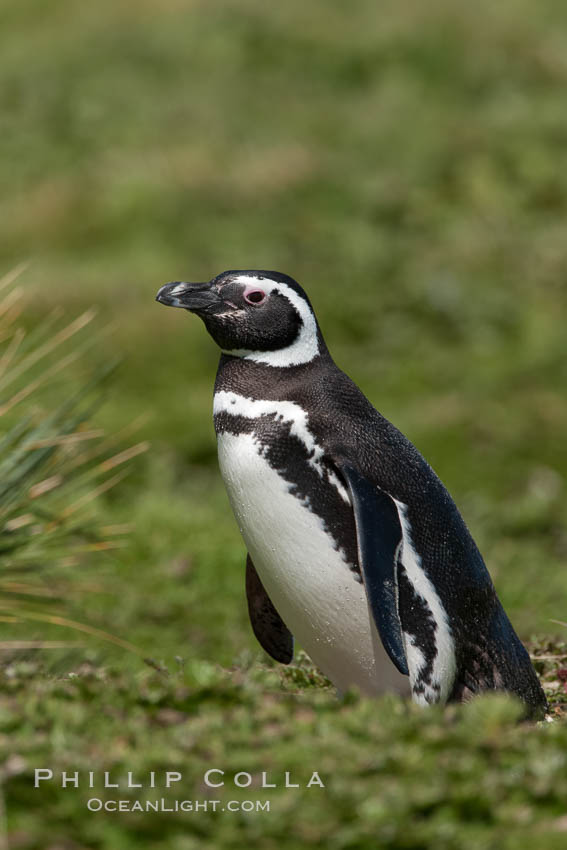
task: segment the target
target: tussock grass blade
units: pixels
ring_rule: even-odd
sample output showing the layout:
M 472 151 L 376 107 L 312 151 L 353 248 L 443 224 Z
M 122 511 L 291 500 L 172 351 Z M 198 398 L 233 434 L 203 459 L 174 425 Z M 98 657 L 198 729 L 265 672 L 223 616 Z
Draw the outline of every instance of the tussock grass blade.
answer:
M 29 262 L 22 262 L 6 273 L 0 278 L 0 292 L 13 284 L 18 278 L 29 266 Z
M 92 309 L 60 327 L 61 311 L 55 310 L 29 334 L 14 324 L 14 309 L 22 300 L 22 287 L 10 288 L 23 269 L 19 269 L 0 280 L 0 492 L 0 620 L 3 624 L 32 622 L 65 627 L 109 642 L 140 655 L 136 647 L 113 634 L 50 609 L 80 592 L 93 592 L 93 586 L 82 585 L 80 573 L 67 571 L 95 553 L 112 549 L 124 544 L 116 535 L 125 533 L 123 528 L 111 533 L 111 527 L 98 528 L 96 505 L 103 494 L 121 482 L 128 472 L 128 463 L 149 448 L 145 442 L 124 448 L 121 435 L 107 435 L 89 422 L 102 400 L 102 388 L 119 363 L 115 360 L 95 370 L 87 381 L 69 388 L 64 400 L 50 409 L 42 403 L 43 391 L 94 344 L 97 334 L 83 335 L 97 313 Z M 10 639 L 0 642 L 0 650 L 56 648 L 64 642 Z M 41 600 L 41 608 L 30 608 L 26 600 Z
M 12 337 L 10 342 L 0 360 L 0 379 L 8 369 L 14 359 L 19 348 L 25 336 L 25 331 L 19 327 Z
M 17 613 L 18 618 L 41 622 L 73 629 L 118 646 L 143 658 L 143 654 L 139 648 L 132 644 L 108 632 L 81 622 L 79 622 L 57 614 L 51 614 L 43 611 L 26 609 L 20 606 L 13 608 Z M 7 612 L 11 611 L 10 605 L 2 601 L 0 604 L 0 610 Z
M 48 338 L 52 330 L 56 327 L 58 322 L 62 319 L 64 312 L 62 308 L 58 307 L 50 312 L 37 326 L 30 330 L 26 330 L 23 342 L 22 341 L 20 352 L 22 355 L 35 348 L 44 340 Z
M 30 650 L 61 649 L 68 649 L 81 648 L 86 645 L 80 642 L 37 640 L 14 640 L 12 641 L 0 641 L 0 652 L 8 652 L 12 653 L 18 651 L 22 651 L 26 652 Z
M 20 361 L 8 374 L 3 380 L 0 380 L 0 391 L 12 383 L 34 365 L 53 352 L 57 348 L 81 330 L 95 318 L 96 310 L 89 310 L 42 345 Z M 0 317 L 2 307 L 0 304 Z

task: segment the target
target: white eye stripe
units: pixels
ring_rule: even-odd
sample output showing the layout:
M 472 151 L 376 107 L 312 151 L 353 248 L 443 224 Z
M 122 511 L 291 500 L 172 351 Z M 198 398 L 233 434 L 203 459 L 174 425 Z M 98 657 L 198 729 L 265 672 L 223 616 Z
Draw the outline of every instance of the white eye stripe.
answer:
M 302 326 L 297 338 L 293 343 L 285 348 L 273 351 L 254 351 L 243 349 L 229 350 L 224 353 L 277 367 L 287 367 L 304 364 L 310 362 L 318 355 L 319 351 L 317 324 L 312 311 L 306 301 L 294 290 L 284 283 L 266 278 L 260 278 L 256 276 L 241 275 L 232 282 L 245 284 L 263 291 L 268 295 L 275 291 L 285 296 L 296 310 L 302 320 Z

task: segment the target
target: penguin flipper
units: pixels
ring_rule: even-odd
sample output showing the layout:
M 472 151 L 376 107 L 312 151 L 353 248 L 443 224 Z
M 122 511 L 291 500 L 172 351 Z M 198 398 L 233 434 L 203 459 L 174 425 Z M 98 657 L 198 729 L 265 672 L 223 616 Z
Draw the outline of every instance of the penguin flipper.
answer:
M 337 466 L 347 483 L 354 512 L 360 566 L 371 611 L 385 650 L 400 673 L 409 675 L 398 608 L 398 588 L 397 575 L 398 557 L 403 536 L 396 504 L 390 496 L 362 475 L 351 465 L 343 463 Z
M 263 649 L 273 658 L 280 663 L 288 664 L 293 660 L 294 643 L 293 636 L 274 607 L 260 579 L 249 554 L 246 561 L 246 591 L 249 616 L 254 634 Z

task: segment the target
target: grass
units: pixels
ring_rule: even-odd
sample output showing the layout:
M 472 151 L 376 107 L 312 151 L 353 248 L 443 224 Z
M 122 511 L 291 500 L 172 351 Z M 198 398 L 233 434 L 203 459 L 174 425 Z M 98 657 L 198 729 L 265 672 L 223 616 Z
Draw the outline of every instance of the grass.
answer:
M 95 503 L 97 522 L 131 527 L 127 546 L 89 560 L 68 582 L 64 615 L 126 639 L 156 666 L 92 638 L 83 649 L 5 652 L 1 737 L 8 847 L 76 848 L 289 846 L 440 848 L 563 847 L 565 823 L 563 688 L 565 621 L 567 361 L 563 320 L 567 304 L 567 183 L 564 93 L 567 80 L 567 10 L 557 0 L 485 2 L 470 8 L 444 0 L 427 3 L 290 3 L 276 8 L 253 0 L 208 4 L 178 0 L 84 4 L 24 0 L 0 8 L 3 31 L 0 154 L 0 268 L 31 262 L 20 283 L 30 297 L 23 321 L 30 332 L 59 307 L 68 323 L 96 305 L 99 327 L 111 326 L 44 394 L 45 409 L 54 410 L 110 358 L 123 358 L 92 425 L 118 437 L 116 452 L 147 439 L 152 451 L 132 461 L 129 477 Z M 158 285 L 173 279 L 205 279 L 230 267 L 276 268 L 291 274 L 307 286 L 334 358 L 421 450 L 452 491 L 485 557 L 505 606 L 522 637 L 544 658 L 538 663 L 558 706 L 557 722 L 536 728 L 516 724 L 516 708 L 506 700 L 482 700 L 463 708 L 420 712 L 395 700 L 338 702 L 304 661 L 288 675 L 266 665 L 248 626 L 243 591 L 244 550 L 216 469 L 210 397 L 218 352 L 197 321 L 153 302 Z M 202 796 L 202 770 L 212 766 L 284 773 L 306 763 L 328 776 L 328 789 L 275 790 L 270 816 L 88 815 L 82 792 L 29 788 L 33 766 L 150 771 L 182 766 L 192 798 Z M 76 640 L 74 634 L 55 626 L 3 623 L 2 640 Z
M 21 267 L 0 280 L 0 376 L 2 437 L 0 444 L 0 545 L 2 568 L 0 579 L 0 619 L 12 631 L 35 622 L 69 626 L 72 622 L 46 602 L 61 602 L 88 585 L 77 575 L 89 554 L 119 548 L 125 526 L 103 526 L 96 522 L 95 502 L 125 477 L 124 463 L 149 448 L 144 442 L 112 455 L 113 438 L 102 439 L 104 432 L 88 426 L 88 418 L 99 403 L 102 385 L 112 369 L 98 369 L 72 393 L 67 385 L 67 398 L 52 409 L 45 409 L 45 395 L 49 400 L 58 379 L 93 344 L 93 339 L 79 341 L 81 334 L 95 316 L 91 309 L 62 327 L 59 315 L 54 312 L 28 334 L 21 323 L 23 294 L 21 287 L 13 286 Z M 33 648 L 63 648 L 66 644 L 56 641 L 12 639 L 0 642 L 0 652 Z M 78 631 L 99 636 L 126 648 L 127 642 L 76 621 L 72 626 Z
M 412 848 L 431 846 L 443 848 L 560 848 L 564 840 L 565 760 L 567 730 L 563 722 L 518 725 L 519 706 L 502 695 L 484 697 L 464 706 L 424 711 L 393 696 L 374 702 L 352 694 L 343 702 L 317 677 L 307 661 L 300 658 L 300 666 L 284 673 L 249 659 L 228 670 L 203 660 L 169 672 L 141 669 L 134 677 L 119 669 L 105 671 L 87 658 L 75 672 L 47 678 L 35 661 L 13 663 L 6 668 L 3 726 L 11 738 L 12 755 L 3 768 L 9 776 L 5 791 L 14 846 L 44 847 L 47 833 L 50 847 L 240 847 L 258 843 L 263 847 L 329 846 L 334 848 L 375 847 Z M 169 812 L 87 813 L 88 800 L 118 800 L 133 803 L 165 799 Z M 218 801 L 219 811 L 174 812 L 175 800 Z M 228 813 L 230 801 L 270 801 L 270 811 Z M 203 777 L 209 768 L 226 771 L 224 788 L 207 788 Z M 33 768 L 53 766 L 55 780 L 33 788 Z M 61 771 L 80 774 L 80 787 L 61 788 Z M 165 787 L 164 771 L 179 771 L 184 778 L 169 791 Z M 242 771 L 252 775 L 251 787 L 236 788 L 232 778 Z M 326 787 L 306 787 L 315 769 Z M 121 789 L 103 789 L 104 770 Z M 145 788 L 127 790 L 127 773 Z M 262 771 L 278 787 L 262 789 Z M 299 787 L 285 789 L 285 770 Z M 149 789 L 150 771 L 156 771 L 157 790 Z M 89 770 L 95 772 L 94 789 L 87 788 Z M 565 660 L 567 647 L 557 648 Z

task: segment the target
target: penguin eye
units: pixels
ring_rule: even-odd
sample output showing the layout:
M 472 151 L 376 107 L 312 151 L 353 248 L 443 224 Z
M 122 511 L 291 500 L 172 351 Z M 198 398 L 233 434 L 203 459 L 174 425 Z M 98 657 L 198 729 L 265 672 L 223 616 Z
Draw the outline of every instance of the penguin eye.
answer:
M 257 289 L 255 289 L 244 293 L 244 298 L 247 303 L 256 305 L 262 303 L 265 299 L 266 295 L 264 291 Z

